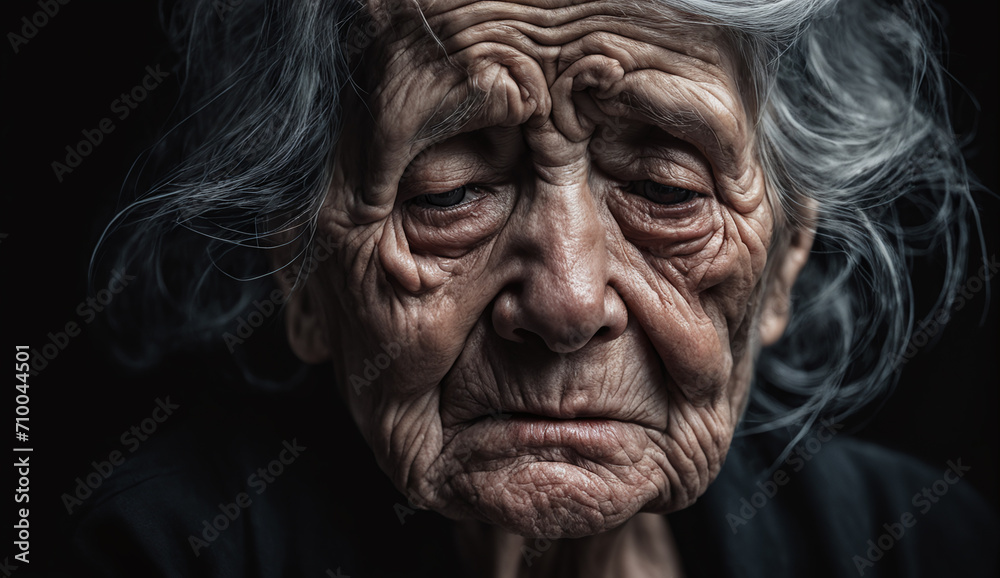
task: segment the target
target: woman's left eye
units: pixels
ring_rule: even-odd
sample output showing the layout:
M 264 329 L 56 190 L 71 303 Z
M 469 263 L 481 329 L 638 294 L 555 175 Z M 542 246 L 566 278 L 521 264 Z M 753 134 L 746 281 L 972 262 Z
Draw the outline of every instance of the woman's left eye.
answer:
M 449 191 L 442 193 L 421 195 L 415 198 L 415 202 L 419 205 L 427 207 L 446 208 L 458 205 L 466 198 L 469 189 L 465 184 Z
M 679 205 L 687 202 L 700 195 L 690 190 L 663 184 L 648 180 L 632 182 L 631 188 L 631 192 L 647 199 L 655 203 L 663 205 Z

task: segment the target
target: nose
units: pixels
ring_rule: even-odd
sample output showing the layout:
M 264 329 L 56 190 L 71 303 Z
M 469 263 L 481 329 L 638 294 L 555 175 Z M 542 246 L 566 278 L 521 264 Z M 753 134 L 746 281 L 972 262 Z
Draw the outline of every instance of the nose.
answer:
M 589 187 L 584 183 L 576 186 L 543 187 L 536 196 L 514 243 L 518 257 L 518 272 L 495 299 L 492 314 L 493 327 L 501 337 L 516 342 L 524 342 L 526 334 L 536 335 L 552 352 L 567 353 L 579 350 L 596 339 L 608 341 L 621 335 L 627 323 L 627 309 L 618 293 L 609 283 L 609 258 L 604 227 Z

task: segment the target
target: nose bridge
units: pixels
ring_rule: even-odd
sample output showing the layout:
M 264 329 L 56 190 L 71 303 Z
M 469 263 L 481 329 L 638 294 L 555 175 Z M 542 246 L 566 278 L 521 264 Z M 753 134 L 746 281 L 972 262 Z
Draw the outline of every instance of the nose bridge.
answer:
M 529 253 L 519 306 L 522 310 L 521 328 L 538 334 L 553 351 L 566 352 L 578 349 L 587 343 L 606 323 L 605 295 L 608 281 L 608 262 L 604 228 L 594 199 L 589 188 L 585 173 L 570 182 L 554 184 L 539 177 L 536 187 L 525 238 Z
M 540 182 L 536 187 L 536 194 L 531 213 L 531 223 L 528 228 L 535 259 L 542 267 L 541 276 L 563 281 L 564 290 L 580 293 L 603 277 L 606 266 L 606 256 L 604 252 L 604 233 L 596 205 L 585 179 L 581 178 L 577 183 L 556 185 Z

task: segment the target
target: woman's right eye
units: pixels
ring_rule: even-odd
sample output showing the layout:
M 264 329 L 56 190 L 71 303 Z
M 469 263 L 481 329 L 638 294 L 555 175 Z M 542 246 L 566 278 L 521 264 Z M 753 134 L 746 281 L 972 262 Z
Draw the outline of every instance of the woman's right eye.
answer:
M 444 193 L 420 195 L 414 199 L 415 203 L 421 206 L 439 208 L 447 208 L 455 206 L 461 203 L 465 200 L 468 189 L 466 185 L 463 185 Z

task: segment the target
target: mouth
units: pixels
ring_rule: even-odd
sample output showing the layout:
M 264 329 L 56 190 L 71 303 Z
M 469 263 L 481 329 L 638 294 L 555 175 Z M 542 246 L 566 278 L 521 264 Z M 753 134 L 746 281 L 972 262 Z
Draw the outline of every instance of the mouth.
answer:
M 537 447 L 567 445 L 572 446 L 582 443 L 590 445 L 604 438 L 617 436 L 621 428 L 631 424 L 613 419 L 598 417 L 555 418 L 525 413 L 512 415 L 507 426 L 513 442 L 522 447 Z
M 522 412 L 493 412 L 477 420 L 466 432 L 472 436 L 465 440 L 471 442 L 472 449 L 480 458 L 493 459 L 519 458 L 528 454 L 544 460 L 567 461 L 575 462 L 581 459 L 606 463 L 631 463 L 635 449 L 643 447 L 650 442 L 649 428 L 645 425 L 604 416 L 584 416 L 564 417 Z

